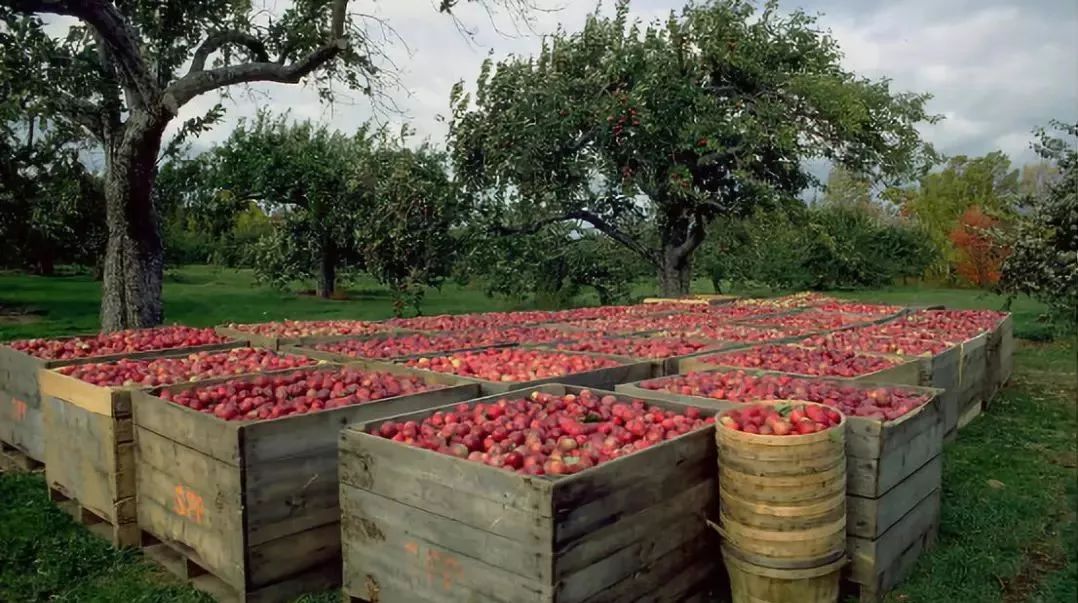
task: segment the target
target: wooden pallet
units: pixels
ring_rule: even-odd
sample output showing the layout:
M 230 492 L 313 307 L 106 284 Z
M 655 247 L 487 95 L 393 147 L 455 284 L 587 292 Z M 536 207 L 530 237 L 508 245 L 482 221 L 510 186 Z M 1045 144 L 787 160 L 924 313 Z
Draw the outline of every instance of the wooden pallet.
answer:
M 69 514 L 76 522 L 84 526 L 92 533 L 104 539 L 116 547 L 126 547 L 137 546 L 139 542 L 139 535 L 137 525 L 132 522 L 122 524 L 118 524 L 98 511 L 84 506 L 61 489 L 50 486 L 48 490 L 50 499 L 62 510 Z
M 378 421 L 346 428 L 341 435 L 341 495 L 344 594 L 357 600 L 431 602 L 487 600 L 544 603 L 647 601 L 678 602 L 704 589 L 718 571 L 717 537 L 704 521 L 717 508 L 716 452 L 712 430 L 702 429 L 574 475 L 556 479 L 520 475 L 366 434 Z M 524 398 L 537 390 L 557 395 L 579 392 L 581 387 L 546 385 L 507 394 Z M 418 420 L 434 410 L 399 416 L 391 420 Z M 672 410 L 685 407 L 674 402 L 650 401 Z
M 340 564 L 325 564 L 275 583 L 250 590 L 243 588 L 235 588 L 208 569 L 195 552 L 176 543 L 163 542 L 148 531 L 140 531 L 139 536 L 143 554 L 192 587 L 208 594 L 220 603 L 264 603 L 292 601 L 302 594 L 329 590 L 340 584 Z
M 28 472 L 38 472 L 43 470 L 45 464 L 32 458 L 20 449 L 0 440 L 0 470 L 8 468 L 12 468 L 19 471 Z

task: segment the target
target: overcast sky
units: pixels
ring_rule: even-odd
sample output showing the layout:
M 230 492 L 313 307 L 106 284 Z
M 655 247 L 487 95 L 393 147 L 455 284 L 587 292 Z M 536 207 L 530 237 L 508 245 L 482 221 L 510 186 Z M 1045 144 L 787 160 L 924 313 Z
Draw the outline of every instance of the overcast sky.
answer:
M 1000 148 L 1020 164 L 1033 158 L 1028 149 L 1032 129 L 1054 118 L 1078 121 L 1078 0 L 802 0 L 783 2 L 783 6 L 822 14 L 821 24 L 831 30 L 844 49 L 846 66 L 864 76 L 892 78 L 895 90 L 931 91 L 930 111 L 946 116 L 940 124 L 924 128 L 924 135 L 943 153 L 979 155 Z M 609 13 L 614 0 L 532 0 L 551 11 L 536 13 L 530 30 L 515 28 L 506 15 L 491 18 L 476 6 L 463 3 L 457 12 L 460 23 L 476 33 L 464 36 L 452 20 L 436 11 L 436 0 L 352 1 L 352 7 L 388 20 L 408 45 L 397 42 L 391 52 L 400 69 L 403 89 L 390 92 L 419 136 L 441 143 L 446 125 L 438 117 L 447 113 L 449 87 L 459 79 L 472 84 L 486 55 L 532 54 L 539 45 L 541 34 L 552 32 L 560 22 L 567 31 L 581 28 L 585 15 L 599 5 Z M 239 118 L 252 115 L 259 105 L 292 112 L 293 116 L 324 121 L 347 132 L 372 116 L 370 100 L 356 94 L 331 107 L 320 105 L 313 90 L 277 84 L 256 87 L 251 95 L 238 92 L 226 101 L 227 121 L 201 137 L 196 146 L 203 148 L 225 137 Z M 635 0 L 632 13 L 646 20 L 662 16 L 684 4 L 678 0 Z M 209 94 L 185 107 L 183 117 L 199 114 L 219 100 Z M 285 0 L 264 0 L 268 10 L 280 9 Z M 387 120 L 402 121 L 402 116 L 389 114 Z

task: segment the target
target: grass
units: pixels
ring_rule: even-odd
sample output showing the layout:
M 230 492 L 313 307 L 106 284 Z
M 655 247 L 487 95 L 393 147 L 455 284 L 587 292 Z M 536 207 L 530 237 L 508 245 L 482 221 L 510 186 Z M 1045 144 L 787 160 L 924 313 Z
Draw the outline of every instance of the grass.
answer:
M 1078 509 L 1078 484 L 1076 350 L 1074 342 L 1039 343 L 1021 341 L 1015 357 L 1016 375 L 991 408 L 945 448 L 943 507 L 939 545 L 920 559 L 912 575 L 888 599 L 894 602 L 1072 602 L 1078 599 L 1078 533 L 1075 516 Z M 202 602 L 210 599 L 176 582 L 133 551 L 117 551 L 90 535 L 48 501 L 41 475 L 0 474 L 0 601 L 59 601 Z M 388 293 L 362 280 L 349 288 L 349 301 L 326 301 L 307 296 L 281 293 L 254 286 L 249 273 L 206 267 L 187 267 L 171 272 L 164 290 L 169 321 L 200 325 L 285 318 L 339 317 L 382 318 L 393 314 Z M 96 329 L 98 285 L 85 277 L 46 278 L 0 274 L 0 309 L 35 309 L 41 314 L 10 320 L 0 316 L 0 338 L 58 335 Z M 950 307 L 999 309 L 1006 300 L 977 292 L 923 287 L 897 287 L 892 289 L 841 294 L 856 299 L 905 304 L 944 304 Z M 512 309 L 515 303 L 486 297 L 474 289 L 449 285 L 429 295 L 423 309 L 428 313 Z M 1039 338 L 1044 331 L 1035 321 L 1043 308 L 1029 300 L 1017 300 L 1013 307 L 1017 334 Z M 306 597 L 306 603 L 338 601 L 336 592 Z M 641 284 L 639 295 L 650 294 L 649 286 Z

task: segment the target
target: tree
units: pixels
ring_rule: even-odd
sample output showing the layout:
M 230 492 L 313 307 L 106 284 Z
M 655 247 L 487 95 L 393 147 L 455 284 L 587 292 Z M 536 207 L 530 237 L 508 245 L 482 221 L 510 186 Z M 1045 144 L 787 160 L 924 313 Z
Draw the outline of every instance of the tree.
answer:
M 939 260 L 932 271 L 941 277 L 950 277 L 959 261 L 950 237 L 965 211 L 975 205 L 999 220 L 1013 214 L 1018 200 L 1019 172 L 1012 168 L 1009 158 L 998 150 L 981 157 L 956 156 L 948 159 L 942 170 L 921 177 L 916 188 L 895 193 L 889 198 L 901 206 L 902 213 L 917 219 L 925 229 L 937 249 Z
M 361 219 L 354 221 L 354 235 L 368 272 L 393 291 L 395 311 L 399 316 L 409 304 L 418 312 L 425 288 L 439 285 L 452 269 L 458 245 L 451 231 L 464 217 L 466 209 L 447 174 L 444 154 L 434 151 L 425 145 L 413 150 L 403 146 L 403 136 L 398 141 L 382 136 L 373 152 L 349 168 L 358 180 L 370 184 L 369 201 Z
M 1078 124 L 1051 123 L 1059 133 L 1055 135 L 1043 129 L 1036 131 L 1037 139 L 1032 146 L 1037 154 L 1054 165 L 1060 176 L 1040 194 L 1024 199 L 1026 214 L 1020 219 L 1010 241 L 1013 252 L 1004 263 L 1000 285 L 1004 291 L 1027 294 L 1048 304 L 1057 318 L 1070 323 L 1072 330 L 1078 323 L 1078 152 L 1075 147 L 1078 136 Z
M 999 282 L 1003 263 L 1009 253 L 1009 248 L 1000 244 L 1001 236 L 996 232 L 1000 225 L 1000 221 L 984 213 L 979 206 L 972 206 L 965 211 L 949 237 L 955 248 L 956 254 L 956 270 L 959 276 L 968 282 L 980 288 L 989 288 Z
M 861 174 L 854 173 L 837 165 L 831 169 L 828 175 L 822 203 L 837 206 L 877 210 L 879 206 L 872 200 L 872 184 L 871 179 Z
M 584 222 L 640 257 L 657 272 L 664 296 L 687 293 L 694 254 L 712 220 L 794 197 L 814 180 L 804 168 L 804 161 L 823 157 L 854 171 L 885 180 L 920 173 L 933 154 L 920 140 L 914 125 L 935 119 L 924 112 L 925 95 L 890 92 L 889 81 L 869 81 L 841 68 L 838 44 L 803 11 L 781 16 L 771 1 L 758 13 L 750 1 L 716 1 L 690 5 L 667 20 L 646 25 L 629 22 L 627 3 L 620 3 L 613 18 L 591 15 L 580 33 L 557 32 L 546 40 L 537 58 L 515 57 L 484 65 L 473 96 L 459 84 L 453 90 L 449 142 L 455 170 L 465 190 L 480 199 L 485 218 L 499 224 L 497 230 L 508 235 L 533 232 L 553 222 Z
M 339 87 L 371 93 L 379 86 L 381 49 L 364 31 L 364 18 L 348 12 L 348 0 L 295 0 L 287 10 L 271 17 L 248 1 L 192 0 L 162 3 L 145 0 L 1 0 L 0 15 L 8 34 L 2 37 L 5 75 L 33 84 L 28 92 L 34 114 L 80 127 L 94 136 L 105 153 L 105 194 L 108 231 L 101 313 L 103 330 L 156 325 L 164 319 L 161 292 L 164 259 L 159 219 L 151 200 L 164 131 L 183 106 L 202 94 L 250 82 L 313 83 L 322 98 L 331 101 Z M 38 14 L 72 17 L 79 22 L 60 35 L 51 36 Z M 181 131 L 184 136 L 197 134 L 221 115 L 217 108 L 204 117 L 187 121 Z M 450 12 L 457 0 L 441 0 L 439 11 Z M 502 4 L 527 8 L 521 0 L 502 0 Z
M 28 268 L 44 275 L 52 274 L 56 262 L 70 262 L 96 266 L 104 247 L 104 203 L 99 179 L 85 168 L 78 158 L 86 143 L 78 131 L 46 122 L 27 110 L 21 90 L 22 84 L 5 76 L 6 72 L 0 72 L 0 256 L 0 264 L 16 268 Z M 0 31 L 0 40 L 7 35 Z
M 374 137 L 365 126 L 351 137 L 308 122 L 291 123 L 287 114 L 275 117 L 261 111 L 253 121 L 240 123 L 227 140 L 212 151 L 212 177 L 222 196 L 244 205 L 253 200 L 263 204 L 281 221 L 280 232 L 262 241 L 259 270 L 264 278 L 279 284 L 297 278 L 316 277 L 316 295 L 328 299 L 335 291 L 338 273 L 342 268 L 359 267 L 362 263 L 354 225 L 370 220 L 371 199 L 377 176 L 373 173 L 359 174 L 356 168 L 370 161 Z

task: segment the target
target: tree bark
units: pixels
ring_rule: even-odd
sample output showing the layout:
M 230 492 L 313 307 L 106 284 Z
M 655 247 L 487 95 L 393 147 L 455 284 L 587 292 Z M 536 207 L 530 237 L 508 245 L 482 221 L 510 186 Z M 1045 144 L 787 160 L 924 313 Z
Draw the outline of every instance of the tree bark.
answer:
M 316 284 L 316 293 L 319 298 L 330 299 L 335 291 L 336 275 L 336 252 L 332 242 L 324 239 L 320 249 L 319 268 L 319 272 Z
M 698 217 L 694 218 L 683 213 L 673 213 L 663 219 L 660 235 L 661 246 L 658 265 L 658 277 L 661 294 L 665 297 L 678 297 L 688 295 L 692 277 L 692 255 L 703 241 L 706 232 L 703 224 Z
M 691 254 L 679 254 L 676 247 L 664 246 L 658 274 L 661 296 L 666 297 L 680 297 L 689 294 L 692 273 Z
M 103 331 L 150 327 L 161 324 L 164 317 L 161 295 L 163 275 L 164 253 L 158 218 L 152 200 L 152 190 L 156 175 L 156 161 L 166 120 L 156 119 L 140 110 L 130 116 L 119 140 L 107 146 L 105 186 L 106 216 L 108 235 L 105 253 L 102 292 L 101 325 Z

